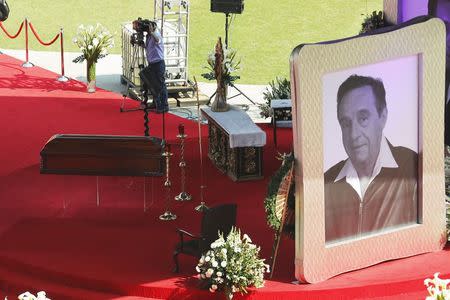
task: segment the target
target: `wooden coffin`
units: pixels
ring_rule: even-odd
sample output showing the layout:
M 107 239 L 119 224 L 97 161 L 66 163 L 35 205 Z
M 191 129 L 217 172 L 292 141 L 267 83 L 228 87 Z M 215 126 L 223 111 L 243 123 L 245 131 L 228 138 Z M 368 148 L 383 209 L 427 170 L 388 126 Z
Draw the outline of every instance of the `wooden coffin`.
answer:
M 43 148 L 40 153 L 41 159 L 40 168 L 40 172 L 44 174 L 61 174 L 94 175 L 133 176 L 162 176 L 164 168 L 164 160 L 162 159 L 163 143 L 161 139 L 153 137 L 139 136 L 84 135 L 68 134 L 57 134 L 50 138 Z

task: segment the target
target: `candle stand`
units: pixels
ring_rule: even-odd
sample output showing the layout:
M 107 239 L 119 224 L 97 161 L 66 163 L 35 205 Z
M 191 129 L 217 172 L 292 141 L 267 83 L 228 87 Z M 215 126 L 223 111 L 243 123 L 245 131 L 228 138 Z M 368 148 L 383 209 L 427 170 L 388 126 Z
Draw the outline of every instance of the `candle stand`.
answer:
M 192 196 L 188 193 L 185 191 L 186 173 L 185 169 L 186 167 L 186 163 L 184 159 L 184 149 L 185 145 L 184 141 L 187 136 L 184 132 L 184 125 L 180 124 L 178 130 L 179 128 L 179 133 L 176 137 L 180 139 L 181 148 L 180 155 L 180 159 L 179 166 L 181 170 L 180 181 L 181 179 L 181 191 L 175 198 L 176 201 L 187 201 L 192 200 Z
M 165 212 L 161 215 L 159 217 L 160 220 L 167 221 L 174 220 L 178 217 L 169 210 L 170 204 L 171 183 L 170 178 L 170 157 L 174 154 L 170 152 L 170 145 L 166 145 L 166 151 L 161 156 L 165 157 L 166 163 L 166 178 L 164 183 L 165 191 L 165 197 L 166 207 Z

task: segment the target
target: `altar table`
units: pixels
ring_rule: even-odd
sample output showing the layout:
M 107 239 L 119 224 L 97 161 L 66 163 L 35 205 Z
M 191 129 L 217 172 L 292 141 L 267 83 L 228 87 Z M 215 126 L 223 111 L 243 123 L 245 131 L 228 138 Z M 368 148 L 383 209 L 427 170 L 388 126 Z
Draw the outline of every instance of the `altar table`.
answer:
M 266 133 L 258 127 L 244 111 L 235 106 L 230 106 L 230 110 L 226 112 L 213 112 L 210 107 L 201 108 L 203 115 L 208 119 L 208 130 L 209 134 L 208 141 L 208 156 L 216 167 L 222 172 L 227 174 L 234 181 L 252 180 L 262 178 L 262 167 L 263 147 L 266 143 Z

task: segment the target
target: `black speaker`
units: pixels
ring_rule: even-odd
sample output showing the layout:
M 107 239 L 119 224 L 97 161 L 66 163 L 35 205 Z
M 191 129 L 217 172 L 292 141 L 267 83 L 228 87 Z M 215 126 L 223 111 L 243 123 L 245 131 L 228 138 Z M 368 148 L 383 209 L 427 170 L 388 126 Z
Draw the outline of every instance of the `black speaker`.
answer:
M 1 0 L 0 3 L 0 21 L 2 22 L 6 20 L 8 18 L 10 10 L 9 11 L 9 7 L 6 1 L 7 0 Z
M 214 12 L 229 13 L 236 14 L 240 14 L 243 12 L 244 6 L 244 0 L 211 0 L 211 11 Z

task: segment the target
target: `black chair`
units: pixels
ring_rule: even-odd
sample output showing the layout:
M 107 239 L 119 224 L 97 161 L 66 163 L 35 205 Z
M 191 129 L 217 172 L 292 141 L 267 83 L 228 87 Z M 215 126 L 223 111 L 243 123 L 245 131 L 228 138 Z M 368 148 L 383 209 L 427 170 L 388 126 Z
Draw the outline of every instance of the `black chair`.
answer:
M 179 272 L 178 254 L 182 253 L 200 258 L 202 254 L 209 250 L 211 243 L 215 241 L 218 237 L 218 231 L 222 232 L 226 237 L 236 222 L 236 218 L 237 204 L 223 204 L 207 209 L 203 215 L 201 225 L 201 232 L 199 236 L 193 234 L 181 229 L 177 229 L 181 241 L 176 246 L 173 255 L 175 266 L 174 272 Z M 185 240 L 185 236 L 189 236 L 190 240 Z

